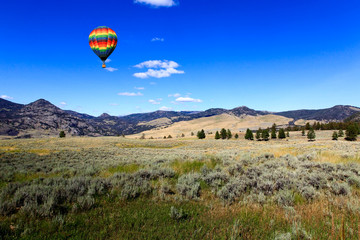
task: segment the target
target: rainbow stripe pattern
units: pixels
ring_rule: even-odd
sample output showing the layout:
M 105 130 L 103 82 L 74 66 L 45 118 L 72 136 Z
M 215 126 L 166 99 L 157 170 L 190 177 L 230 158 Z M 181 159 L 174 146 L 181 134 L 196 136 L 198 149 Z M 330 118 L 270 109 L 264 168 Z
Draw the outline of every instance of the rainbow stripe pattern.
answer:
M 117 36 L 115 32 L 111 29 L 109 27 L 103 26 L 99 26 L 92 31 L 89 36 L 89 43 L 91 48 L 98 57 L 104 62 L 112 53 L 115 49 L 117 44 Z

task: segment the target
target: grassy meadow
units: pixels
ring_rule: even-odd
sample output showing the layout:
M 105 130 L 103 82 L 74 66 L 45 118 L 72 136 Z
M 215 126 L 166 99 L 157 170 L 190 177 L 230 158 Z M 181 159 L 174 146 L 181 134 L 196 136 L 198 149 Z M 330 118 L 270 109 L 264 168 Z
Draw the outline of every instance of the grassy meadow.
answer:
M 290 132 L 290 137 L 284 140 L 246 141 L 241 134 L 238 140 L 214 140 L 212 135 L 201 141 L 191 137 L 166 139 L 140 139 L 117 137 L 78 137 L 0 140 L 0 239 L 360 239 L 360 142 L 335 141 L 331 140 L 332 131 L 318 131 L 316 141 L 310 142 L 298 132 Z

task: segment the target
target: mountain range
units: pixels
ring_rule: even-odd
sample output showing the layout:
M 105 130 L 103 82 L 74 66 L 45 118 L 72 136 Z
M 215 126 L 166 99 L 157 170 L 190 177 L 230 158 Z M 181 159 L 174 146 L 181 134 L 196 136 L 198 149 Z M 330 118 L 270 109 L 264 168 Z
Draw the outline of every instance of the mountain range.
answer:
M 59 131 L 64 130 L 67 134 L 75 136 L 114 136 L 122 134 L 136 134 L 144 131 L 161 127 L 167 127 L 175 123 L 197 119 L 205 119 L 219 115 L 227 115 L 237 117 L 237 120 L 246 116 L 258 116 L 275 115 L 284 117 L 289 119 L 288 124 L 293 124 L 300 120 L 307 121 L 342 121 L 360 113 L 360 108 L 347 105 L 338 105 L 331 108 L 314 110 L 299 110 L 280 112 L 259 111 L 243 106 L 228 110 L 221 108 L 214 108 L 203 111 L 158 111 L 146 113 L 140 113 L 123 116 L 111 116 L 105 113 L 97 117 L 69 110 L 63 110 L 44 99 L 40 99 L 34 102 L 27 104 L 19 104 L 0 98 L 0 135 L 16 136 L 21 137 L 28 136 L 57 135 Z

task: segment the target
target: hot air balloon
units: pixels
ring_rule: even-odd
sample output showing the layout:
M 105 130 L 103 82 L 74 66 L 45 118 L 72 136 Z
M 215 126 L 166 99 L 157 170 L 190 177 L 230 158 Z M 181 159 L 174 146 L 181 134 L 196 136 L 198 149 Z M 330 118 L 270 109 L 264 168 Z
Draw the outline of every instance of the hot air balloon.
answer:
M 103 26 L 99 26 L 92 31 L 89 36 L 89 43 L 91 48 L 97 56 L 101 59 L 103 63 L 102 68 L 106 68 L 105 62 L 107 58 L 108 58 L 115 49 L 117 44 L 117 36 L 115 32 L 111 29 L 109 27 Z

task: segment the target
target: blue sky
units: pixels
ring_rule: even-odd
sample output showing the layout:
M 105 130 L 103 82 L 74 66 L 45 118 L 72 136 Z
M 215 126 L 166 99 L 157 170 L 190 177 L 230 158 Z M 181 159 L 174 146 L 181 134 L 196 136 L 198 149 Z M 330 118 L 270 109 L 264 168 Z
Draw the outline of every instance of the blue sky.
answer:
M 267 0 L 252 1 L 232 0 L 215 1 L 209 0 L 142 0 L 92 1 L 65 1 L 5 1 L 0 8 L 5 9 L 0 16 L 1 31 L 0 44 L 0 97 L 19 103 L 28 103 L 43 97 L 64 109 L 69 109 L 97 116 L 104 112 L 116 115 L 154 111 L 159 109 L 186 110 L 205 110 L 212 107 L 231 108 L 244 105 L 259 110 L 279 111 L 308 108 L 312 109 L 329 107 L 339 104 L 360 105 L 360 1 L 316 0 L 287 1 Z M 88 36 L 95 27 L 104 25 L 112 28 L 118 35 L 118 44 L 110 59 L 105 70 L 101 68 L 101 62 L 89 47 Z

